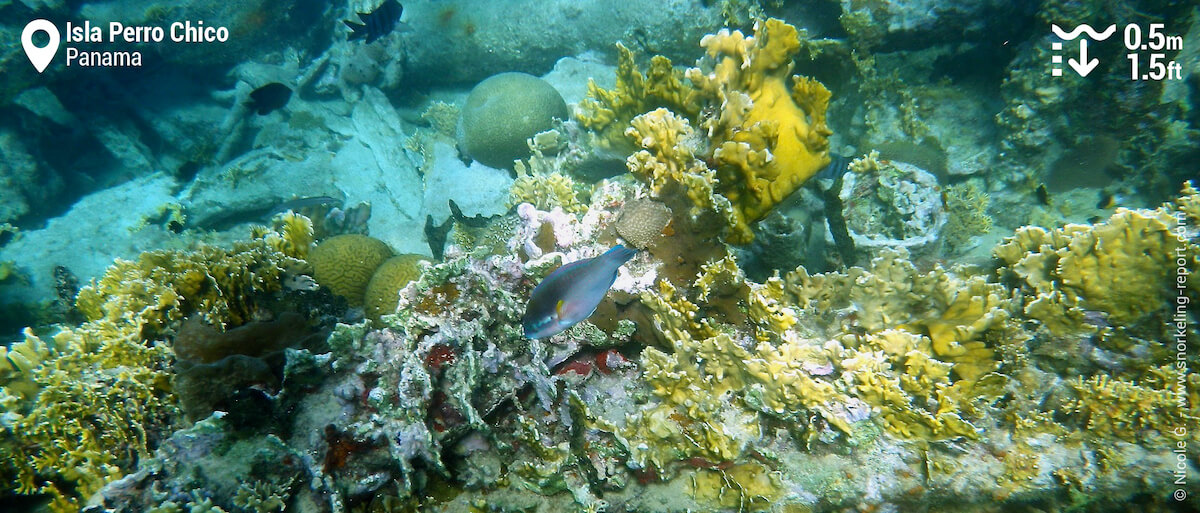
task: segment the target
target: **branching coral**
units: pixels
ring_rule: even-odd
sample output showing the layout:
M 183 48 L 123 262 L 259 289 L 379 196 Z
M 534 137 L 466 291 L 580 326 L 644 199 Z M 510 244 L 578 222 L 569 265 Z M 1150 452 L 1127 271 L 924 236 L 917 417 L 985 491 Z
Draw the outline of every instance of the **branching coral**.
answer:
M 510 207 L 524 203 L 529 203 L 541 210 L 550 210 L 556 207 L 560 207 L 565 211 L 574 213 L 583 211 L 586 207 L 579 199 L 575 181 L 569 176 L 556 172 L 545 174 L 531 174 L 521 165 L 517 165 L 518 176 L 511 188 L 508 202 Z
M 629 417 L 623 435 L 630 445 L 631 459 L 636 466 L 663 469 L 671 462 L 693 458 L 714 462 L 736 461 L 749 450 L 751 442 L 761 435 L 756 413 L 763 413 L 798 421 L 807 421 L 807 412 L 817 412 L 830 423 L 847 432 L 849 424 L 827 410 L 830 405 L 846 399 L 830 382 L 814 379 L 804 366 L 820 356 L 820 348 L 801 340 L 792 340 L 777 347 L 765 342 L 747 348 L 730 334 L 722 332 L 700 314 L 699 307 L 679 294 L 675 287 L 663 281 L 657 293 L 643 293 L 642 300 L 652 311 L 655 328 L 670 344 L 671 353 L 648 347 L 642 354 L 643 376 L 661 401 Z
M 716 192 L 717 183 L 714 172 L 697 157 L 701 144 L 697 134 L 686 118 L 681 118 L 669 110 L 660 108 L 634 118 L 625 134 L 636 140 L 642 149 L 628 157 L 627 165 L 634 174 L 647 182 L 654 196 L 663 197 L 682 193 L 690 202 L 690 213 L 692 218 L 696 218 L 707 212 L 716 212 L 730 226 L 735 226 L 737 218 L 729 199 Z
M 576 126 L 568 124 L 556 129 L 539 133 L 526 140 L 531 153 L 530 158 L 513 163 L 517 177 L 510 189 L 508 203 L 510 207 L 524 203 L 529 203 L 542 210 L 549 210 L 559 206 L 567 213 L 586 213 L 587 205 L 583 202 L 588 192 L 586 187 L 580 187 L 569 173 L 581 164 L 583 157 L 575 141 L 565 141 L 563 134 L 578 130 Z
M 747 287 L 731 258 L 705 266 L 691 289 L 701 301 L 711 297 L 714 287 L 733 288 L 745 307 L 749 330 L 723 325 L 708 316 L 712 305 L 690 301 L 679 289 L 661 281 L 658 293 L 643 293 L 642 301 L 652 312 L 653 327 L 671 351 L 650 347 L 641 354 L 645 378 L 659 399 L 628 419 L 626 432 L 633 462 L 658 468 L 680 459 L 699 458 L 709 461 L 742 461 L 762 425 L 752 418 L 758 414 L 786 419 L 805 443 L 810 443 L 828 426 L 848 435 L 855 431 L 853 423 L 873 414 L 884 428 L 899 438 L 925 440 L 978 437 L 979 428 L 973 424 L 1003 392 L 1008 378 L 994 372 L 1002 367 L 996 350 L 1006 344 L 1020 344 L 1025 337 L 1009 315 L 1014 303 L 1004 287 L 960 269 L 919 272 L 902 252 L 885 251 L 867 268 L 810 276 L 803 269 Z
M 960 185 L 953 185 L 946 188 L 943 195 L 947 217 L 946 225 L 942 228 L 942 237 L 947 247 L 952 251 L 964 249 L 971 237 L 989 232 L 992 227 L 992 218 L 986 213 L 990 200 L 989 195 L 980 191 L 974 184 L 968 183 Z
M 281 289 L 281 279 L 285 274 L 303 272 L 307 267 L 299 258 L 311 237 L 311 225 L 305 217 L 279 219 L 279 230 L 256 229 L 252 240 L 236 243 L 228 249 L 205 245 L 193 251 L 156 251 L 143 253 L 136 261 L 117 260 L 99 280 L 80 290 L 76 307 L 91 321 L 103 321 L 115 324 L 132 322 L 148 336 L 158 333 L 170 323 L 181 320 L 190 312 L 200 313 L 212 325 L 240 324 L 250 319 L 255 307 L 253 300 L 256 294 L 272 293 Z
M 291 269 L 302 269 L 302 261 L 274 249 L 270 240 L 288 240 L 287 246 L 296 247 L 299 235 L 281 227 L 281 232 L 267 232 L 227 249 L 205 246 L 191 252 L 165 251 L 145 253 L 135 261 L 117 261 L 101 279 L 79 292 L 78 307 L 90 319 L 79 327 L 65 328 L 53 336 L 52 347 L 30 333 L 8 359 L 20 373 L 20 384 L 11 375 L 5 377 L 0 399 L 6 410 L 0 453 L 0 473 L 15 475 L 18 493 L 50 495 L 52 511 L 79 511 L 81 498 L 89 497 L 106 483 L 117 478 L 150 453 L 154 440 L 163 435 L 179 415 L 170 386 L 171 349 L 160 339 L 165 329 L 188 315 L 197 314 L 215 324 L 244 322 L 253 312 L 256 295 L 281 290 L 281 278 Z

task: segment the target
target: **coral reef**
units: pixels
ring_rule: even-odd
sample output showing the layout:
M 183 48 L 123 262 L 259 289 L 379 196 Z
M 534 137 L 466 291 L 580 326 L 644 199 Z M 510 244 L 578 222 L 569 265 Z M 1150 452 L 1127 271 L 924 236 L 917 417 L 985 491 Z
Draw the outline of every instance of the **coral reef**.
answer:
M 213 417 L 176 432 L 145 458 L 139 471 L 130 474 L 106 487 L 101 495 L 103 506 L 118 511 L 147 508 L 159 511 L 243 511 L 262 513 L 284 510 L 304 471 L 303 463 L 304 457 L 276 436 L 239 438 L 231 434 L 229 422 Z M 206 487 L 203 491 L 195 489 L 193 483 L 197 476 L 204 476 Z
M 624 137 L 625 131 L 634 117 L 659 108 L 664 108 L 688 118 L 694 118 L 700 111 L 699 92 L 683 83 L 684 77 L 682 72 L 674 68 L 670 60 L 663 56 L 653 56 L 648 69 L 644 74 L 639 70 L 632 51 L 618 42 L 616 46 L 618 60 L 615 87 L 609 91 L 599 87 L 594 80 L 589 80 L 587 97 L 580 102 L 575 116 L 585 128 L 599 133 L 598 144 L 618 150 L 628 148 L 628 142 Z
M 1185 236 L 1178 235 L 1176 217 L 1187 217 L 1186 211 L 1200 201 L 1194 190 L 1189 187 L 1175 205 L 1166 205 L 1156 210 L 1137 210 L 1119 209 L 1105 222 L 1095 225 L 1071 225 L 1049 230 L 1034 226 L 1018 229 L 1014 236 L 995 248 L 994 254 L 1006 264 L 1002 271 L 1019 284 L 1024 293 L 1026 314 L 1041 321 L 1057 336 L 1085 329 L 1086 310 L 1102 311 L 1109 323 L 1132 326 L 1149 314 L 1167 310 L 1164 296 L 1176 259 L 1194 267 L 1200 249 Z M 1196 295 L 1195 282 L 1188 284 L 1190 294 Z
M 311 223 L 304 217 L 280 218 L 280 232 L 267 229 L 257 230 L 252 241 L 235 243 L 230 249 L 206 246 L 190 252 L 176 251 L 156 251 L 143 253 L 136 261 L 117 260 L 100 279 L 80 290 L 76 306 L 89 321 L 116 324 L 133 322 L 137 332 L 149 337 L 159 333 L 170 324 L 181 320 L 190 312 L 199 312 L 207 323 L 219 326 L 243 324 L 253 318 L 255 311 L 254 296 L 279 291 L 285 275 L 303 273 L 308 267 L 299 257 L 311 239 Z M 293 253 L 284 253 L 282 249 L 291 249 Z
M 754 36 L 746 37 L 739 31 L 706 36 L 701 42 L 707 53 L 697 67 L 689 69 L 687 75 L 711 105 L 720 105 L 720 113 L 700 125 L 709 133 L 722 190 L 730 200 L 739 216 L 731 242 L 744 243 L 753 237 L 744 235 L 745 227 L 761 218 L 775 205 L 792 193 L 805 181 L 830 162 L 827 139 L 832 133 L 826 124 L 826 110 L 831 94 L 822 84 L 808 77 L 793 76 L 790 90 L 786 82 L 792 70 L 791 61 L 801 46 L 797 29 L 776 18 L 756 23 Z
M 986 213 L 991 199 L 988 194 L 982 192 L 973 183 L 965 183 L 946 187 L 943 193 L 943 197 L 947 219 L 942 229 L 942 235 L 943 241 L 949 251 L 962 251 L 969 243 L 972 237 L 988 233 L 992 228 L 992 218 Z
M 510 207 L 525 203 L 529 203 L 542 210 L 550 210 L 557 207 L 572 213 L 583 211 L 586 207 L 580 200 L 576 182 L 569 176 L 555 171 L 546 174 L 533 174 L 528 171 L 527 167 L 518 162 L 517 169 L 517 177 L 510 190 L 508 202 Z
M 78 327 L 64 327 L 47 342 L 27 330 L 25 340 L 8 352 L 13 371 L 1 376 L 0 402 L 6 409 L 0 446 L 0 474 L 15 480 L 17 493 L 48 495 L 53 512 L 79 511 L 82 501 L 131 470 L 179 423 L 178 407 L 170 386 L 172 350 L 162 338 L 183 318 L 191 315 L 217 325 L 240 324 L 255 316 L 257 300 L 281 289 L 284 276 L 305 268 L 296 255 L 279 252 L 274 246 L 295 248 L 310 236 L 308 219 L 278 218 L 276 230 L 260 230 L 252 240 L 235 243 L 231 249 L 204 246 L 190 252 L 162 251 L 145 253 L 135 261 L 117 261 L 101 279 L 80 290 L 77 306 L 89 320 Z
M 379 7 L 379 0 L 333 5 L 208 4 L 209 0 L 163 5 L 25 0 L 0 3 L 0 12 L 159 24 L 205 12 L 234 32 L 231 46 L 144 47 L 163 63 L 132 81 L 114 69 L 72 82 L 60 65 L 33 79 L 8 29 L 0 61 L 12 70 L 0 136 L 0 302 L 18 301 L 21 315 L 0 352 L 0 499 L 5 508 L 56 511 L 779 511 L 1073 511 L 1170 510 L 1178 505 L 1156 491 L 1200 479 L 1196 460 L 1171 449 L 1200 446 L 1200 358 L 1184 347 L 1200 338 L 1192 308 L 1200 299 L 1200 196 L 1190 183 L 1176 199 L 1153 210 L 1196 167 L 1200 27 L 1186 2 L 977 3 L 936 6 L 928 0 L 802 3 L 769 0 L 562 2 L 553 9 L 516 9 L 504 2 L 404 2 L 407 25 L 370 44 L 347 40 L 341 18 Z M 1192 74 L 1184 80 L 1125 80 L 1117 42 L 1091 48 L 1104 65 L 1089 77 L 1051 77 L 1048 25 L 1150 23 L 1184 39 L 1184 50 L 1165 52 Z M 520 327 L 534 287 L 565 263 L 595 257 L 618 243 L 638 248 L 589 318 L 556 335 L 530 341 Z M 295 91 L 285 109 L 260 116 L 246 107 L 251 90 L 275 81 Z

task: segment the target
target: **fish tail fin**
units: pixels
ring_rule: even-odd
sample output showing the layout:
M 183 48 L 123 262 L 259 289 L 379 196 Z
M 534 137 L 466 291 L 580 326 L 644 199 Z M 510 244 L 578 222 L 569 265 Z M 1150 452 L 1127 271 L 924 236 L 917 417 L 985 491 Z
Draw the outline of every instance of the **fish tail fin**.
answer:
M 349 40 L 354 40 L 366 37 L 368 32 L 367 28 L 365 24 L 357 23 L 347 20 L 343 20 L 343 23 L 353 31 L 348 37 Z
M 602 257 L 616 261 L 620 265 L 626 262 L 637 254 L 637 250 L 626 247 L 620 244 L 618 244 L 608 250 Z

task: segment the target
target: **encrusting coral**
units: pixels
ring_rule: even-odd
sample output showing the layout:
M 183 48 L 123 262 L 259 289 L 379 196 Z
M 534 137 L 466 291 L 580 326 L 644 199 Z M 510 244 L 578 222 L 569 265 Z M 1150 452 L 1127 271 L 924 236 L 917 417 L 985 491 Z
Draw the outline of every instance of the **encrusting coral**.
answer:
M 257 230 L 255 238 L 234 244 L 229 250 L 205 245 L 193 251 L 160 251 L 145 253 L 135 261 L 118 260 L 99 280 L 81 290 L 77 304 L 88 320 L 78 327 L 65 327 L 46 341 L 31 333 L 8 354 L 13 367 L 0 375 L 0 401 L 5 410 L 0 437 L 0 474 L 15 481 L 17 493 L 49 495 L 52 512 L 80 511 L 81 501 L 130 470 L 140 459 L 149 457 L 154 442 L 169 433 L 180 414 L 170 386 L 172 351 L 162 337 L 179 321 L 193 313 L 215 325 L 240 324 L 253 316 L 256 299 L 280 290 L 284 276 L 306 269 L 299 257 L 303 243 L 311 236 L 311 226 L 305 218 L 276 217 L 277 231 Z M 292 254 L 281 252 L 276 248 L 294 248 Z

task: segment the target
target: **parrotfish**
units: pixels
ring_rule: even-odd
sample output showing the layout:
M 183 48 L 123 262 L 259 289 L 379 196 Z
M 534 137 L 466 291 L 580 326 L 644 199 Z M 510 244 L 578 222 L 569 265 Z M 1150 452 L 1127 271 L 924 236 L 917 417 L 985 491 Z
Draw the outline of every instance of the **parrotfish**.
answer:
M 534 288 L 523 319 L 523 327 L 527 338 L 534 339 L 552 336 L 590 317 L 615 281 L 619 267 L 636 255 L 636 250 L 617 245 L 600 256 L 576 261 L 562 266 L 545 278 Z

